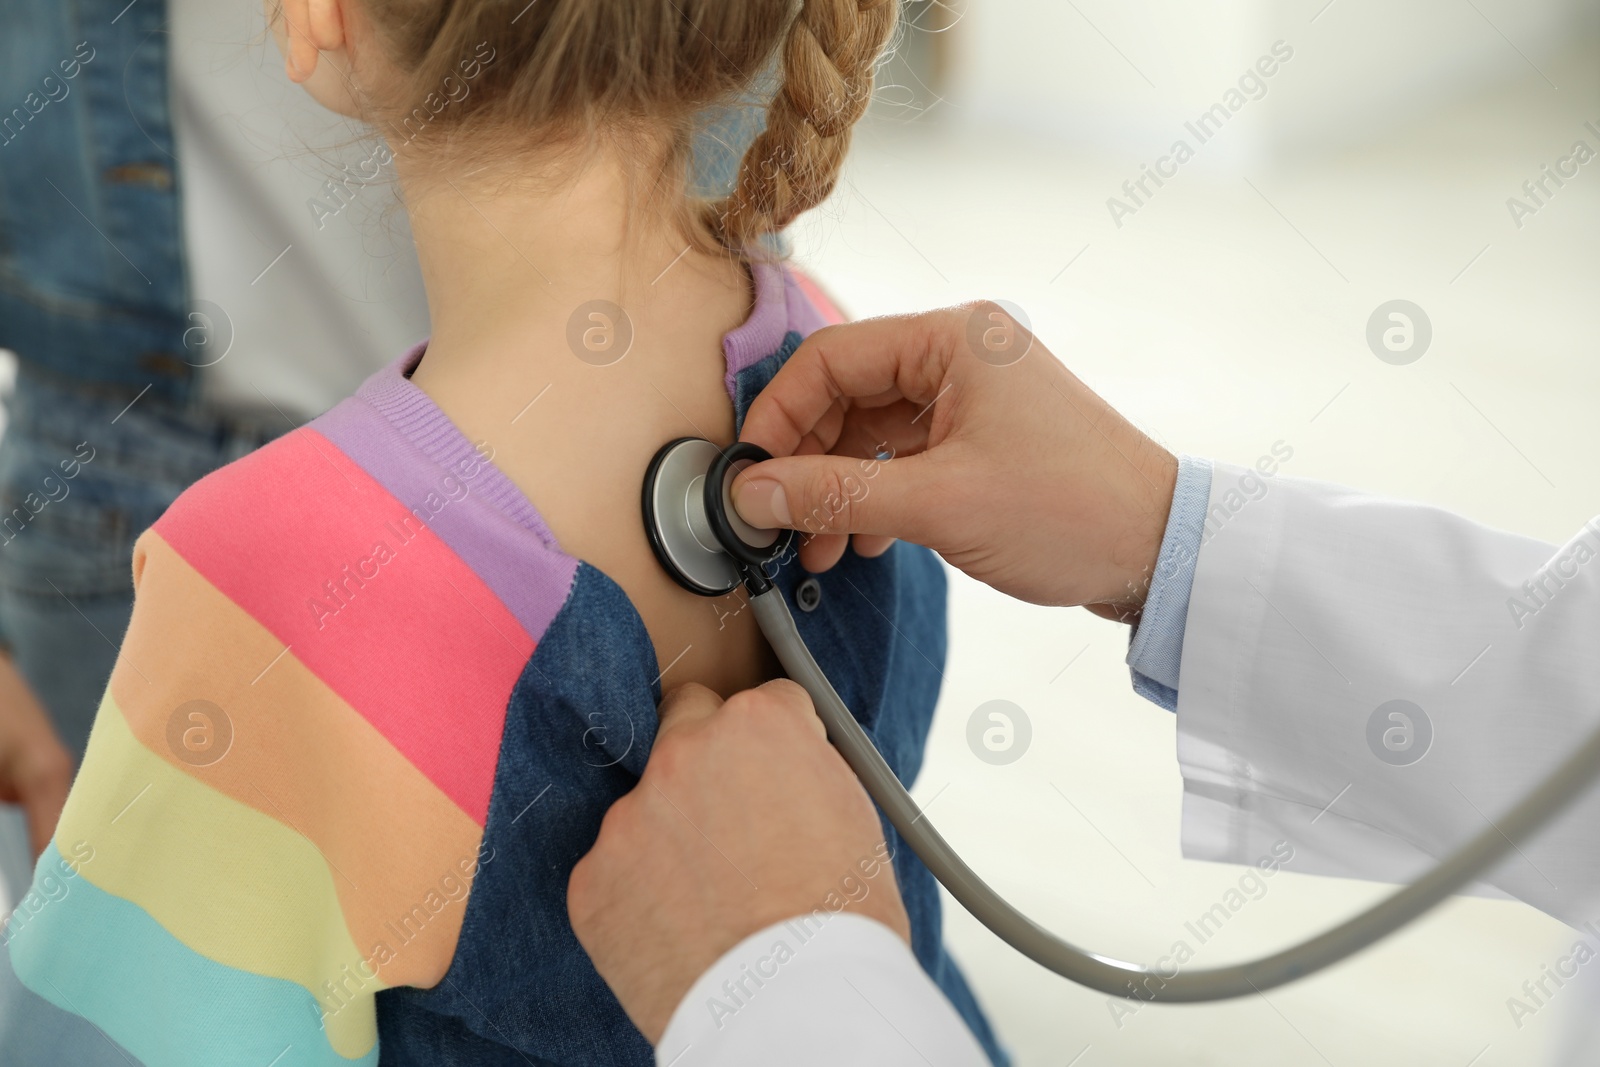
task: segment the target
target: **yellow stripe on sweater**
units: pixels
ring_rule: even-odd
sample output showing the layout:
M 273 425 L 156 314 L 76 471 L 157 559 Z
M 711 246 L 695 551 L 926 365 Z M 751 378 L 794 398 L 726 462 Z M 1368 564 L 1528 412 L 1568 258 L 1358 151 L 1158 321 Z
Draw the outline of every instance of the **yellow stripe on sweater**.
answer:
M 352 941 L 339 905 L 333 873 L 313 844 L 293 829 L 198 782 L 140 744 L 108 691 L 93 727 L 87 754 L 55 836 L 65 850 L 81 852 L 80 841 L 94 850 L 79 872 L 97 887 L 137 905 L 193 951 L 224 966 L 299 983 L 323 1004 L 329 1042 L 341 1055 L 355 1059 L 371 1049 L 377 1035 L 371 995 L 383 987 Z
M 281 641 L 209 583 L 151 529 L 136 544 L 137 599 L 120 658 L 111 676 L 110 695 L 139 742 L 175 770 L 305 836 L 330 867 L 342 911 L 354 943 L 378 963 L 386 987 L 431 987 L 441 981 L 455 954 L 468 893 L 483 846 L 483 830 L 358 712 L 304 665 L 299 646 L 286 649 Z M 455 710 L 417 701 L 413 715 L 448 720 Z M 383 943 L 393 952 L 374 952 Z

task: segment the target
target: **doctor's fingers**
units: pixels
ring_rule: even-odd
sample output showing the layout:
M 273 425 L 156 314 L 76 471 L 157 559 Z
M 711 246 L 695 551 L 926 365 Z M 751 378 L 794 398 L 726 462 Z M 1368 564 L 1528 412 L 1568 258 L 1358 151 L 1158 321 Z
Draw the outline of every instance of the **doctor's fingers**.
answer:
M 740 438 L 760 445 L 777 455 L 791 455 L 842 397 L 851 400 L 850 406 L 881 406 L 901 398 L 923 406 L 933 402 L 943 388 L 949 367 L 960 350 L 971 308 L 952 308 L 923 313 L 877 319 L 823 328 L 806 340 L 751 405 Z
M 864 458 L 888 459 L 924 451 L 928 446 L 930 424 L 928 405 L 911 402 L 901 398 L 880 406 L 870 407 L 856 403 L 844 415 L 833 443 L 826 451 L 836 454 Z
M 757 527 L 790 527 L 810 536 L 816 543 L 826 543 L 830 535 L 865 534 L 904 539 L 937 548 L 948 525 L 950 491 L 961 482 L 950 471 L 961 463 L 950 455 L 952 448 L 886 460 L 835 455 L 794 456 L 775 458 L 749 470 L 733 487 L 733 501 L 740 516 Z
M 927 447 L 929 419 L 919 419 L 920 407 L 902 399 L 896 399 L 882 407 L 846 406 L 848 402 L 842 399 L 821 425 L 804 439 L 795 454 L 810 455 L 828 453 L 860 459 L 886 461 L 921 452 Z M 892 547 L 895 537 L 861 534 L 852 538 L 847 535 L 820 532 L 820 526 L 802 540 L 799 550 L 800 561 L 809 572 L 818 573 L 832 569 L 852 543 L 856 553 L 865 558 L 876 558 Z M 759 464 L 740 475 L 760 474 Z
M 863 558 L 876 558 L 889 550 L 898 539 L 891 536 L 860 534 L 855 535 L 835 534 L 821 534 L 802 537 L 797 555 L 802 566 L 808 573 L 815 574 L 827 572 L 842 559 L 847 549 L 853 547 L 856 554 Z

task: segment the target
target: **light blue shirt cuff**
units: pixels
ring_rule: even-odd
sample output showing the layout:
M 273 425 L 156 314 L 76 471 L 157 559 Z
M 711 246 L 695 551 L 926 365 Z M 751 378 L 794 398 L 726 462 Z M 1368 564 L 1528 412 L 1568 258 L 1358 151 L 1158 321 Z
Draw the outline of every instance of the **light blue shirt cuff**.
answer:
M 1170 711 L 1176 711 L 1182 651 L 1195 568 L 1202 541 L 1212 481 L 1212 466 L 1209 460 L 1180 455 L 1174 495 L 1155 570 L 1140 619 L 1132 631 L 1127 659 L 1135 692 Z

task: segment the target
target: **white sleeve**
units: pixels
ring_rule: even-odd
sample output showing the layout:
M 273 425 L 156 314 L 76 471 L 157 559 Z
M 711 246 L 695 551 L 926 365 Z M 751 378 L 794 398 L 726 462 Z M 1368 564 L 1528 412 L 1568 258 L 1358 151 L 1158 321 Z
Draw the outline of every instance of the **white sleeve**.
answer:
M 1278 478 L 1217 464 L 1187 618 L 1178 701 L 1178 754 L 1185 782 L 1183 841 L 1186 857 L 1251 864 L 1292 852 L 1289 869 L 1390 881 L 1409 880 L 1488 826 L 1540 782 L 1600 721 L 1600 519 L 1560 547 L 1488 529 L 1436 508 L 1373 498 L 1333 486 Z M 1592 919 L 1600 899 L 1600 789 L 1589 791 L 1535 839 L 1521 844 L 1476 890 L 1519 898 L 1576 927 Z
M 982 1067 L 988 1062 L 969 1030 L 899 937 L 880 922 L 851 914 L 821 912 L 774 925 L 747 938 L 709 968 L 680 1002 L 656 1050 L 657 1067 L 700 1067 L 759 1064 L 765 1067 L 845 1067 L 898 1064 L 938 1067 Z

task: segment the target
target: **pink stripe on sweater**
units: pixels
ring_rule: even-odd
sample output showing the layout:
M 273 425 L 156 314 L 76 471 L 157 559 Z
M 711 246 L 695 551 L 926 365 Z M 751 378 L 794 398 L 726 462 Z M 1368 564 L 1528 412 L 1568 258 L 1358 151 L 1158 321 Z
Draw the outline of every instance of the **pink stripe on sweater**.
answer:
M 287 646 L 287 650 L 372 724 L 390 743 L 481 826 L 486 820 L 509 695 L 534 648 L 534 641 L 475 573 L 426 525 L 428 520 L 461 501 L 462 483 L 454 479 L 416 501 L 399 501 L 320 433 L 304 427 L 198 482 L 154 526 L 160 535 L 203 576 Z M 213 663 L 219 695 L 251 683 L 269 664 Z M 204 634 L 186 635 L 203 649 Z

